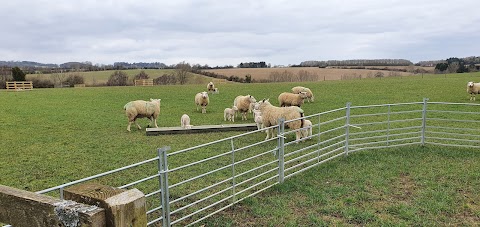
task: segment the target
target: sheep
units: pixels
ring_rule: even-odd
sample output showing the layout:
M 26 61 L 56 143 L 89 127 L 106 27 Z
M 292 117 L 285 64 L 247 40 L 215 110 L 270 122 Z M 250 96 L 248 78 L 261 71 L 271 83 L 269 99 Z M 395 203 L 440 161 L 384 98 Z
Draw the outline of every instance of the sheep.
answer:
M 297 94 L 299 94 L 301 92 L 306 92 L 307 94 L 307 101 L 310 102 L 310 101 L 313 102 L 314 100 L 314 96 L 312 92 L 309 88 L 298 86 L 292 88 L 292 93 Z
M 282 107 L 289 106 L 296 106 L 301 107 L 301 106 L 304 102 L 304 100 L 307 96 L 306 92 L 301 92 L 298 94 L 296 94 L 284 92 L 278 96 L 279 105 Z
M 234 122 L 235 114 L 237 112 L 238 108 L 235 106 L 231 107 L 233 108 L 225 108 L 224 113 L 224 121 L 230 121 Z
M 468 82 L 467 85 L 467 93 L 470 94 L 470 101 L 475 101 L 476 94 L 479 94 L 480 92 L 480 83 Z
M 310 136 L 312 136 L 312 122 L 309 120 L 305 120 L 304 123 L 303 129 L 301 129 L 302 138 L 306 138 Z M 311 139 L 310 137 L 309 139 Z
M 214 88 L 213 93 L 214 94 L 219 94 L 219 89 L 218 88 Z
M 286 123 L 287 127 L 293 130 L 297 130 L 296 133 L 296 141 L 298 142 L 301 138 L 301 132 L 297 129 L 303 128 L 304 124 L 304 118 L 303 120 L 304 113 L 302 109 L 296 106 L 284 107 L 276 107 L 271 104 L 268 99 L 264 99 L 259 102 L 259 108 L 262 114 L 262 121 L 263 127 L 268 127 L 278 125 L 278 121 L 281 117 L 287 121 L 290 120 L 295 120 L 290 122 Z M 271 128 L 266 131 L 267 136 L 266 136 L 265 140 L 267 140 L 274 137 L 274 130 L 275 129 Z M 293 119 L 303 118 L 298 120 Z
M 259 110 L 254 109 L 253 112 L 254 116 L 254 120 L 257 126 L 258 131 L 259 130 L 263 128 L 262 119 L 261 111 Z
M 185 129 L 191 129 L 193 125 L 190 124 L 190 118 L 187 114 L 183 114 L 181 118 L 181 127 Z
M 208 93 L 213 93 L 215 91 L 215 87 L 213 82 L 209 82 L 207 85 L 207 89 Z
M 209 100 L 208 93 L 204 91 L 204 92 L 197 93 L 195 97 L 195 103 L 197 107 L 197 111 L 199 110 L 199 106 L 201 106 L 202 110 L 202 113 L 206 113 L 206 107 L 209 103 Z
M 234 103 L 233 105 L 237 107 L 239 112 L 242 114 L 242 120 L 247 120 L 247 113 L 250 108 L 250 103 L 255 103 L 256 101 L 256 100 L 253 96 L 249 95 L 245 96 L 238 96 L 234 99 Z
M 139 100 L 128 102 L 124 107 L 125 112 L 128 119 L 127 131 L 131 132 L 130 128 L 132 123 L 135 123 L 138 129 L 141 129 L 140 125 L 136 121 L 137 118 L 147 118 L 151 120 L 148 126 L 149 128 L 153 122 L 155 126 L 158 129 L 157 121 L 160 111 L 160 105 L 161 99 L 150 99 L 150 101 Z

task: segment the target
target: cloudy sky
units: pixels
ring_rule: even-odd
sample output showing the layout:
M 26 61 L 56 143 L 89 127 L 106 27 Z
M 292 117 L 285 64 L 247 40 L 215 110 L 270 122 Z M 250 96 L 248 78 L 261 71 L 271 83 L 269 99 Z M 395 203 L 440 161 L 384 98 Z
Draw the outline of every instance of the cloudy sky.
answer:
M 400 58 L 414 61 L 443 59 L 455 57 L 480 56 L 480 0 L 441 1 L 435 0 L 342 0 L 240 0 L 114 0 L 14 0 L 1 2 L 0 10 L 0 61 L 33 61 L 58 64 L 71 61 L 89 61 L 95 64 L 112 64 L 119 61 L 134 62 L 159 62 L 174 64 L 184 61 L 192 64 L 225 65 L 236 65 L 241 62 L 262 61 L 276 65 L 298 64 L 307 60 L 326 60 Z

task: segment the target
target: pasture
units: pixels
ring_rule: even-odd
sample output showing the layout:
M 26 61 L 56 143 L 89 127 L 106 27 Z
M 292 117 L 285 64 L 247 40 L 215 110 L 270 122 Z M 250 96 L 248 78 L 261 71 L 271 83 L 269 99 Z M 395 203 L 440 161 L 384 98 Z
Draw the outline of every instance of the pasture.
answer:
M 159 126 L 180 126 L 180 115 L 187 113 L 193 125 L 212 124 L 223 124 L 223 108 L 231 106 L 236 96 L 250 94 L 258 99 L 269 98 L 274 105 L 279 104 L 276 99 L 279 94 L 297 85 L 309 87 L 315 95 L 315 103 L 307 103 L 302 107 L 307 115 L 345 106 L 346 101 L 358 105 L 421 101 L 423 97 L 429 97 L 430 101 L 469 102 L 466 87 L 466 81 L 479 81 L 480 73 L 469 74 L 414 76 L 341 81 L 326 81 L 310 83 L 244 84 L 219 84 L 220 94 L 210 95 L 210 104 L 205 115 L 197 111 L 193 101 L 195 93 L 206 90 L 206 84 L 157 86 L 151 87 L 108 87 L 43 89 L 21 92 L 0 92 L 0 134 L 2 138 L 0 142 L 0 184 L 32 191 L 37 191 L 154 157 L 158 147 L 169 146 L 174 151 L 238 134 L 240 132 L 170 135 L 147 137 L 144 130 L 133 129 L 129 134 L 126 130 L 127 121 L 122 107 L 129 101 L 139 99 L 162 98 Z M 431 149 L 411 149 L 415 153 L 425 152 L 417 159 L 403 148 L 380 157 L 362 152 L 314 169 L 244 203 L 220 217 L 208 221 L 214 225 L 242 224 L 279 225 L 302 225 L 307 223 L 359 225 L 372 222 L 380 224 L 397 223 L 398 216 L 405 215 L 412 218 L 407 218 L 405 224 L 415 224 L 423 217 L 432 218 L 440 216 L 440 224 L 448 224 L 458 220 L 449 217 L 450 212 L 456 215 L 469 208 L 468 218 L 473 221 L 478 220 L 480 210 L 477 203 L 458 203 L 463 195 L 478 202 L 478 181 L 465 191 L 449 193 L 458 187 L 448 183 L 457 176 L 467 186 L 478 174 L 480 154 L 468 149 L 451 149 L 453 152 Z M 422 192 L 432 196 L 422 197 L 414 210 L 407 209 L 400 199 L 391 194 L 393 190 L 383 188 L 393 182 L 384 179 L 392 179 L 409 184 L 410 180 L 421 183 L 414 187 L 427 188 Z M 333 220 L 325 220 L 320 216 L 316 216 L 303 207 L 321 212 Z M 441 185 L 434 184 L 439 173 L 444 173 L 447 177 Z M 366 201 L 379 199 L 386 204 L 371 207 Z M 317 178 L 314 171 L 322 169 L 332 174 Z M 375 214 L 378 210 L 390 212 L 391 218 Z M 451 164 L 444 172 L 435 170 L 445 163 Z M 407 165 L 402 169 L 394 166 L 419 161 L 418 165 Z M 449 189 L 447 194 L 435 193 L 444 187 Z M 398 157 L 409 157 L 403 162 L 394 162 Z M 148 121 L 140 118 L 139 122 L 144 128 Z M 430 204 L 422 205 L 429 198 L 436 198 Z M 309 200 L 310 196 L 319 196 L 320 201 Z M 413 179 L 407 176 L 424 173 L 420 177 Z M 446 204 L 436 204 L 445 198 L 450 199 Z M 468 165 L 459 168 L 467 160 L 475 160 Z M 370 162 L 372 167 L 356 171 Z M 326 181 L 332 183 L 334 187 L 324 187 Z M 449 157 L 460 159 L 456 162 L 450 161 Z M 363 182 L 369 186 L 358 189 Z M 274 217 L 285 217 L 276 222 Z M 378 173 L 378 169 L 383 170 L 384 176 Z M 250 114 L 248 122 L 254 122 Z M 243 223 L 244 218 L 252 222 Z M 235 123 L 245 123 L 238 119 Z M 253 212 L 235 212 L 241 210 Z M 430 165 L 421 166 L 431 161 Z M 367 211 L 362 207 L 370 207 Z M 445 208 L 454 205 L 452 209 Z M 316 206 L 322 204 L 329 206 Z
M 244 68 L 222 69 L 216 69 L 204 70 L 204 71 L 217 73 L 228 77 L 232 76 L 237 76 L 241 78 L 245 78 L 245 75 L 250 74 L 252 77 L 252 79 L 259 80 L 267 80 L 273 72 L 283 73 L 284 72 L 290 73 L 296 75 L 301 71 L 306 71 L 311 74 L 318 76 L 318 81 L 329 80 L 337 80 L 353 78 L 363 78 L 374 77 L 375 73 L 379 72 L 383 73 L 385 77 L 389 76 L 391 74 L 397 76 L 409 76 L 413 73 L 405 72 L 394 72 L 383 70 L 359 69 L 349 69 L 329 68 L 307 67 L 289 67 L 287 68 Z M 397 69 L 404 69 L 405 67 L 397 66 L 399 67 L 390 67 Z M 433 71 L 430 67 L 418 67 L 423 68 Z M 379 66 L 376 68 L 384 68 L 386 67 Z

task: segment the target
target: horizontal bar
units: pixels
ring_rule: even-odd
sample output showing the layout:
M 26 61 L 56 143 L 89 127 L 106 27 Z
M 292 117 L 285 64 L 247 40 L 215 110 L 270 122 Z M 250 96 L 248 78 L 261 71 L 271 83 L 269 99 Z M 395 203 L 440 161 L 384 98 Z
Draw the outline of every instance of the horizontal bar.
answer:
M 111 174 L 128 169 L 154 161 L 156 161 L 159 159 L 158 156 L 157 157 L 143 161 L 133 164 L 116 169 L 85 178 L 67 183 L 54 187 L 46 189 L 39 191 L 36 192 L 37 194 L 41 194 L 49 192 L 70 186 L 76 184 L 80 183 L 97 178 L 105 176 Z
M 337 154 L 333 156 L 319 162 L 313 165 L 309 166 L 297 171 L 287 175 L 285 175 L 285 179 L 295 175 L 299 173 L 303 172 L 309 169 L 324 163 L 338 157 L 342 155 L 344 155 L 343 151 L 342 153 Z M 316 158 L 312 159 L 310 160 L 316 160 Z
M 187 204 L 186 205 L 175 210 L 170 212 L 171 215 L 197 204 L 207 200 L 213 197 L 221 194 L 227 191 L 230 191 L 233 187 L 234 186 L 230 186 L 217 192 L 200 199 L 191 203 Z M 233 195 L 229 196 L 232 197 Z
M 322 132 L 320 133 L 319 134 L 319 135 L 323 135 L 327 133 L 341 129 L 345 129 L 345 125 L 343 125 L 336 128 L 333 128 Z
M 211 160 L 228 155 L 231 155 L 232 150 L 230 150 L 224 153 L 220 154 L 207 158 L 194 162 L 181 166 L 171 169 L 168 170 L 168 172 L 174 172 L 179 170 L 182 169 L 195 165 Z
M 414 132 L 410 132 L 394 134 L 381 135 L 377 136 L 366 137 L 354 138 L 350 138 L 349 141 L 357 141 L 371 139 L 376 139 L 381 138 L 392 137 L 404 135 L 418 134 L 422 132 L 421 131 L 418 131 Z M 352 135 L 351 133 L 350 135 Z
M 147 226 L 151 225 L 157 222 L 158 222 L 164 218 L 162 217 L 160 217 L 147 223 Z
M 434 126 L 426 126 L 427 129 L 437 129 L 454 130 L 471 131 L 473 131 L 480 132 L 480 130 L 479 129 L 469 128 L 458 128 L 450 127 Z
M 239 148 L 238 148 L 234 150 L 236 152 L 246 149 L 262 144 L 275 140 L 277 140 L 277 138 L 269 138 L 268 140 L 264 140 L 253 144 L 250 144 L 246 146 Z
M 286 155 L 283 156 L 285 157 L 289 157 L 287 156 L 293 155 L 300 152 L 310 149 L 317 147 L 318 147 L 318 144 L 314 144 L 309 146 L 308 146 L 297 150 L 286 154 Z
M 358 106 L 351 106 L 350 109 L 364 108 L 375 107 L 382 107 L 395 106 L 408 105 L 419 104 L 423 104 L 423 102 L 414 102 L 410 103 L 403 103 L 387 104 L 380 104 L 374 105 Z
M 229 164 L 229 165 L 224 166 L 214 170 L 204 173 L 188 179 L 183 181 L 169 186 L 169 188 L 173 188 L 178 186 L 189 182 L 203 177 L 216 172 L 229 168 L 233 166 L 233 164 Z
M 161 193 L 161 190 L 157 190 L 153 192 L 146 195 L 144 196 L 147 198 L 151 196 L 156 194 Z
M 396 131 L 412 129 L 419 129 L 423 127 L 421 126 L 410 126 L 412 127 L 395 128 L 386 129 L 376 130 L 362 132 L 358 132 L 350 133 L 350 135 L 358 135 L 374 133 L 386 132 L 391 131 L 389 132 Z
M 236 165 L 239 164 L 246 162 L 253 159 L 267 154 L 271 154 L 273 152 L 270 150 L 265 152 L 264 152 L 250 157 L 245 159 L 240 160 L 235 162 Z
M 372 149 L 388 148 L 392 147 L 396 147 L 412 145 L 421 144 L 421 142 L 413 142 L 411 143 L 395 144 L 391 144 L 383 146 L 373 147 L 366 147 L 351 149 L 350 150 L 351 153 L 363 150 Z
M 171 221 L 171 225 L 173 225 L 181 221 L 191 217 L 194 215 L 199 213 L 203 211 L 221 203 L 229 199 L 233 198 L 233 195 L 231 195 L 214 203 L 207 206 L 196 211 L 176 220 L 172 222 Z M 173 212 L 170 213 L 173 214 Z
M 403 138 L 388 140 L 388 141 L 386 140 L 382 141 L 372 142 L 357 144 L 353 144 L 350 146 L 356 146 L 354 147 L 359 146 L 369 145 L 376 144 L 385 143 L 389 142 L 388 143 L 401 141 L 406 140 L 419 139 L 422 137 L 420 136 L 416 137 L 413 137 Z
M 153 179 L 157 178 L 160 174 L 156 174 L 151 176 L 150 176 L 139 180 L 125 185 L 119 187 L 117 187 L 121 189 L 132 186 L 133 185 L 147 181 Z
M 249 178 L 243 181 L 236 184 L 236 186 L 239 186 L 245 183 L 249 182 L 258 178 L 274 171 L 278 171 L 278 167 L 277 167 L 273 169 L 271 169 L 255 176 L 251 178 Z M 278 177 L 278 173 L 274 176 Z
M 429 139 L 445 140 L 455 141 L 470 142 L 480 142 L 480 140 L 469 140 L 465 139 L 451 138 L 435 137 L 430 137 L 428 136 L 427 138 L 427 136 L 424 138 Z
M 148 211 L 147 212 L 146 214 L 148 215 L 152 213 L 161 209 L 162 209 L 162 206 L 159 206 L 155 208 Z
M 171 201 L 170 200 L 170 204 L 172 204 L 179 201 L 183 200 L 189 197 L 205 191 L 215 187 L 233 180 L 233 177 L 231 177 L 226 179 L 209 186 L 205 188 L 203 188 L 194 192 L 184 196 Z
M 446 113 L 461 114 L 478 114 L 478 112 L 471 112 L 457 111 L 453 111 L 437 110 L 429 110 L 426 112 L 442 113 Z
M 413 113 L 420 113 L 423 111 L 421 110 L 410 110 L 408 111 L 399 111 L 393 112 L 387 113 L 389 112 L 384 112 L 372 114 L 366 114 L 354 115 L 350 115 L 351 118 L 362 117 L 373 116 L 390 115 L 400 114 Z
M 236 195 L 240 194 L 253 188 L 259 185 L 271 180 L 275 178 L 278 178 L 278 175 L 274 175 L 276 176 L 273 176 L 262 181 L 249 187 L 242 190 L 234 194 Z
M 480 104 L 470 103 L 456 103 L 440 102 L 426 102 L 429 104 L 438 104 L 453 105 L 457 105 L 472 106 L 480 106 Z
M 432 120 L 443 121 L 456 122 L 471 123 L 480 123 L 480 121 L 472 120 L 468 120 L 452 119 L 436 118 L 427 118 L 427 120 Z
M 273 161 L 266 163 L 262 165 L 249 170 L 245 172 L 239 174 L 234 177 L 236 178 L 242 176 L 254 171 L 262 168 L 267 166 L 278 162 L 278 160 L 273 160 Z M 278 166 L 275 168 L 278 169 Z
M 421 118 L 412 118 L 410 119 L 393 120 L 387 121 L 374 122 L 362 123 L 355 123 L 354 125 L 358 126 L 373 125 L 383 124 L 392 123 L 405 122 L 418 121 L 423 119 Z
M 430 131 L 426 131 L 426 133 L 439 134 L 450 135 L 455 136 L 459 136 L 474 137 L 480 137 L 480 135 L 474 135 L 468 134 L 456 133 L 444 132 Z
M 480 148 L 480 146 L 463 145 L 457 144 L 447 144 L 432 142 L 426 142 L 426 144 L 438 145 L 443 146 L 452 146 L 457 147 L 472 148 Z
M 320 126 L 324 125 L 337 121 L 346 119 L 346 116 L 344 116 L 334 119 L 326 121 L 319 123 Z
M 338 148 L 337 148 L 333 150 L 326 153 L 320 155 L 312 159 L 310 159 L 310 161 L 313 160 L 319 160 L 319 159 L 329 155 L 333 153 L 337 152 L 345 147 L 340 147 Z M 304 164 L 305 163 L 302 163 L 298 164 L 294 166 L 290 167 L 286 169 L 285 168 L 285 172 L 292 169 Z M 290 160 L 284 163 L 287 164 L 288 164 L 296 160 L 293 159 L 291 160 Z M 342 154 L 343 154 L 343 152 L 339 153 Z M 315 151 L 314 155 L 316 153 Z

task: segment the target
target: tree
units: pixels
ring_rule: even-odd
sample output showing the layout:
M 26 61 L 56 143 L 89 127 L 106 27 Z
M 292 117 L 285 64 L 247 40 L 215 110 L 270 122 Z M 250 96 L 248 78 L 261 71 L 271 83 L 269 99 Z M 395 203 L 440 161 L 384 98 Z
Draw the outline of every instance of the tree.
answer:
M 245 75 L 245 83 L 251 83 L 252 81 L 252 76 L 250 74 L 246 74 L 248 75 Z
M 24 72 L 18 67 L 14 67 L 13 69 L 12 67 L 12 72 L 13 80 L 16 81 L 25 81 L 25 76 L 26 76 Z
M 448 65 L 449 67 L 448 63 L 440 63 L 436 64 L 435 68 L 436 72 L 437 70 L 441 72 L 445 71 L 446 69 L 447 71 Z
M 110 86 L 126 86 L 127 84 L 128 79 L 128 75 L 124 72 L 117 70 L 111 75 L 107 82 L 107 85 Z
M 67 83 L 68 83 L 70 87 L 72 87 L 76 84 L 84 84 L 84 77 L 79 73 L 72 73 L 74 74 L 70 74 L 65 81 Z
M 149 76 L 143 69 L 139 74 L 135 75 L 133 79 L 136 80 L 145 79 L 149 79 Z
M 180 83 L 181 84 L 185 84 L 187 81 L 187 76 L 189 71 L 191 71 L 191 67 L 190 64 L 187 63 L 186 64 L 184 60 L 183 62 L 177 64 L 175 68 L 176 68 L 176 74 L 177 78 Z
M 50 76 L 54 84 L 55 85 L 59 85 L 63 84 L 63 83 L 65 80 L 66 74 L 64 73 L 52 73 L 54 74 L 50 74 L 52 75 Z

